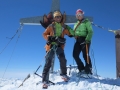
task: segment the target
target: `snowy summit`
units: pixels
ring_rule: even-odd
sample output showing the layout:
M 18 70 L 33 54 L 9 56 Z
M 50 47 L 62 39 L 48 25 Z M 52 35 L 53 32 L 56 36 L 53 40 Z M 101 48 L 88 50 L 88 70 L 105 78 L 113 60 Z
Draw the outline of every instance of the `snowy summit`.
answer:
M 103 78 L 99 76 L 94 75 L 90 78 L 86 78 L 78 77 L 76 75 L 76 70 L 74 69 L 72 69 L 70 75 L 69 74 L 70 79 L 68 82 L 63 82 L 63 81 L 59 75 L 59 71 L 55 72 L 52 74 L 50 74 L 50 81 L 54 82 L 56 84 L 54 85 L 50 85 L 47 90 L 120 90 L 120 79 L 113 79 L 107 78 Z M 43 80 L 38 76 L 34 74 L 32 74 L 31 73 L 30 78 L 28 78 L 23 84 L 23 86 L 20 86 L 24 80 L 18 79 L 0 79 L 0 90 L 43 90 L 42 88 L 42 84 L 41 80 Z M 69 73 L 69 69 L 68 72 Z

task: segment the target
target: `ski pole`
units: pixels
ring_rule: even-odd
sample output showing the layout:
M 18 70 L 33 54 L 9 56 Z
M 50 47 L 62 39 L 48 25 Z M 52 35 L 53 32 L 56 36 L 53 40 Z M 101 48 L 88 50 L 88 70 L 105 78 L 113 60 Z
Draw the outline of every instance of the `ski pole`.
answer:
M 88 51 L 88 45 L 86 43 L 86 48 L 87 60 L 88 65 L 89 64 L 89 60 Z
M 39 68 L 43 66 L 41 64 L 43 63 L 43 59 L 40 64 L 34 73 L 36 73 L 39 69 Z M 47 56 L 47 53 L 46 54 Z M 45 57 L 46 57 L 46 56 L 45 55 Z
M 39 66 L 35 72 L 36 73 L 42 65 L 39 65 Z
M 35 72 L 36 75 L 42 78 L 44 78 L 42 76 L 36 73 Z M 53 84 L 54 86 L 55 84 L 55 83 L 49 80 L 49 82 Z

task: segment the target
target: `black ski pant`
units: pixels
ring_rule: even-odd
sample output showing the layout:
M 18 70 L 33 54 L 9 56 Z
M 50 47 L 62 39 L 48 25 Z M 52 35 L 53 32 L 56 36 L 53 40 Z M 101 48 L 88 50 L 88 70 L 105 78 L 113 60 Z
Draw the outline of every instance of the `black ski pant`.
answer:
M 89 55 L 89 51 L 90 43 L 87 43 L 88 48 L 88 52 L 89 64 L 87 62 L 87 57 L 86 48 L 86 44 L 83 44 L 84 41 L 85 43 L 85 37 L 81 37 L 77 38 L 75 45 L 74 43 L 73 56 L 74 58 L 78 67 L 78 69 L 81 73 L 81 70 L 84 70 L 86 66 L 89 66 L 91 69 L 92 67 L 91 59 Z M 82 52 L 84 60 L 85 60 L 85 67 L 79 56 L 81 52 Z
M 57 47 L 55 52 L 52 48 L 47 54 L 46 57 L 46 61 L 43 69 L 42 76 L 42 82 L 46 81 L 47 83 L 48 79 L 49 78 L 47 78 L 49 74 L 49 70 L 50 70 L 53 58 L 55 54 L 56 53 L 60 63 L 60 67 L 61 71 L 60 75 L 66 75 L 67 74 L 67 70 L 66 65 L 67 61 L 65 57 L 64 51 L 61 47 Z

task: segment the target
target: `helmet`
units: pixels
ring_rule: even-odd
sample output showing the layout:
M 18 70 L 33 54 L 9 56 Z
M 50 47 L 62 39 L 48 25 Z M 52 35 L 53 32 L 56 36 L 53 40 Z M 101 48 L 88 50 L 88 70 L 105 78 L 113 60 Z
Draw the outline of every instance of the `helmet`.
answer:
M 83 15 L 84 13 L 81 9 L 77 9 L 76 13 L 77 15 L 80 11 Z
M 53 13 L 53 17 L 60 16 L 62 16 L 60 12 L 58 11 L 56 11 Z

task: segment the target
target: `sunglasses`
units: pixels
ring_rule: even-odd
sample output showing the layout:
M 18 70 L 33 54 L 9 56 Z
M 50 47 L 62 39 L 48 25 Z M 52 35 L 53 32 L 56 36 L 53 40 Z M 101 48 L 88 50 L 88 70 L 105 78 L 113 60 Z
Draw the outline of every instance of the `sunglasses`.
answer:
M 61 18 L 61 16 L 55 16 L 55 18 Z
M 83 16 L 83 14 L 76 14 L 76 16 Z

